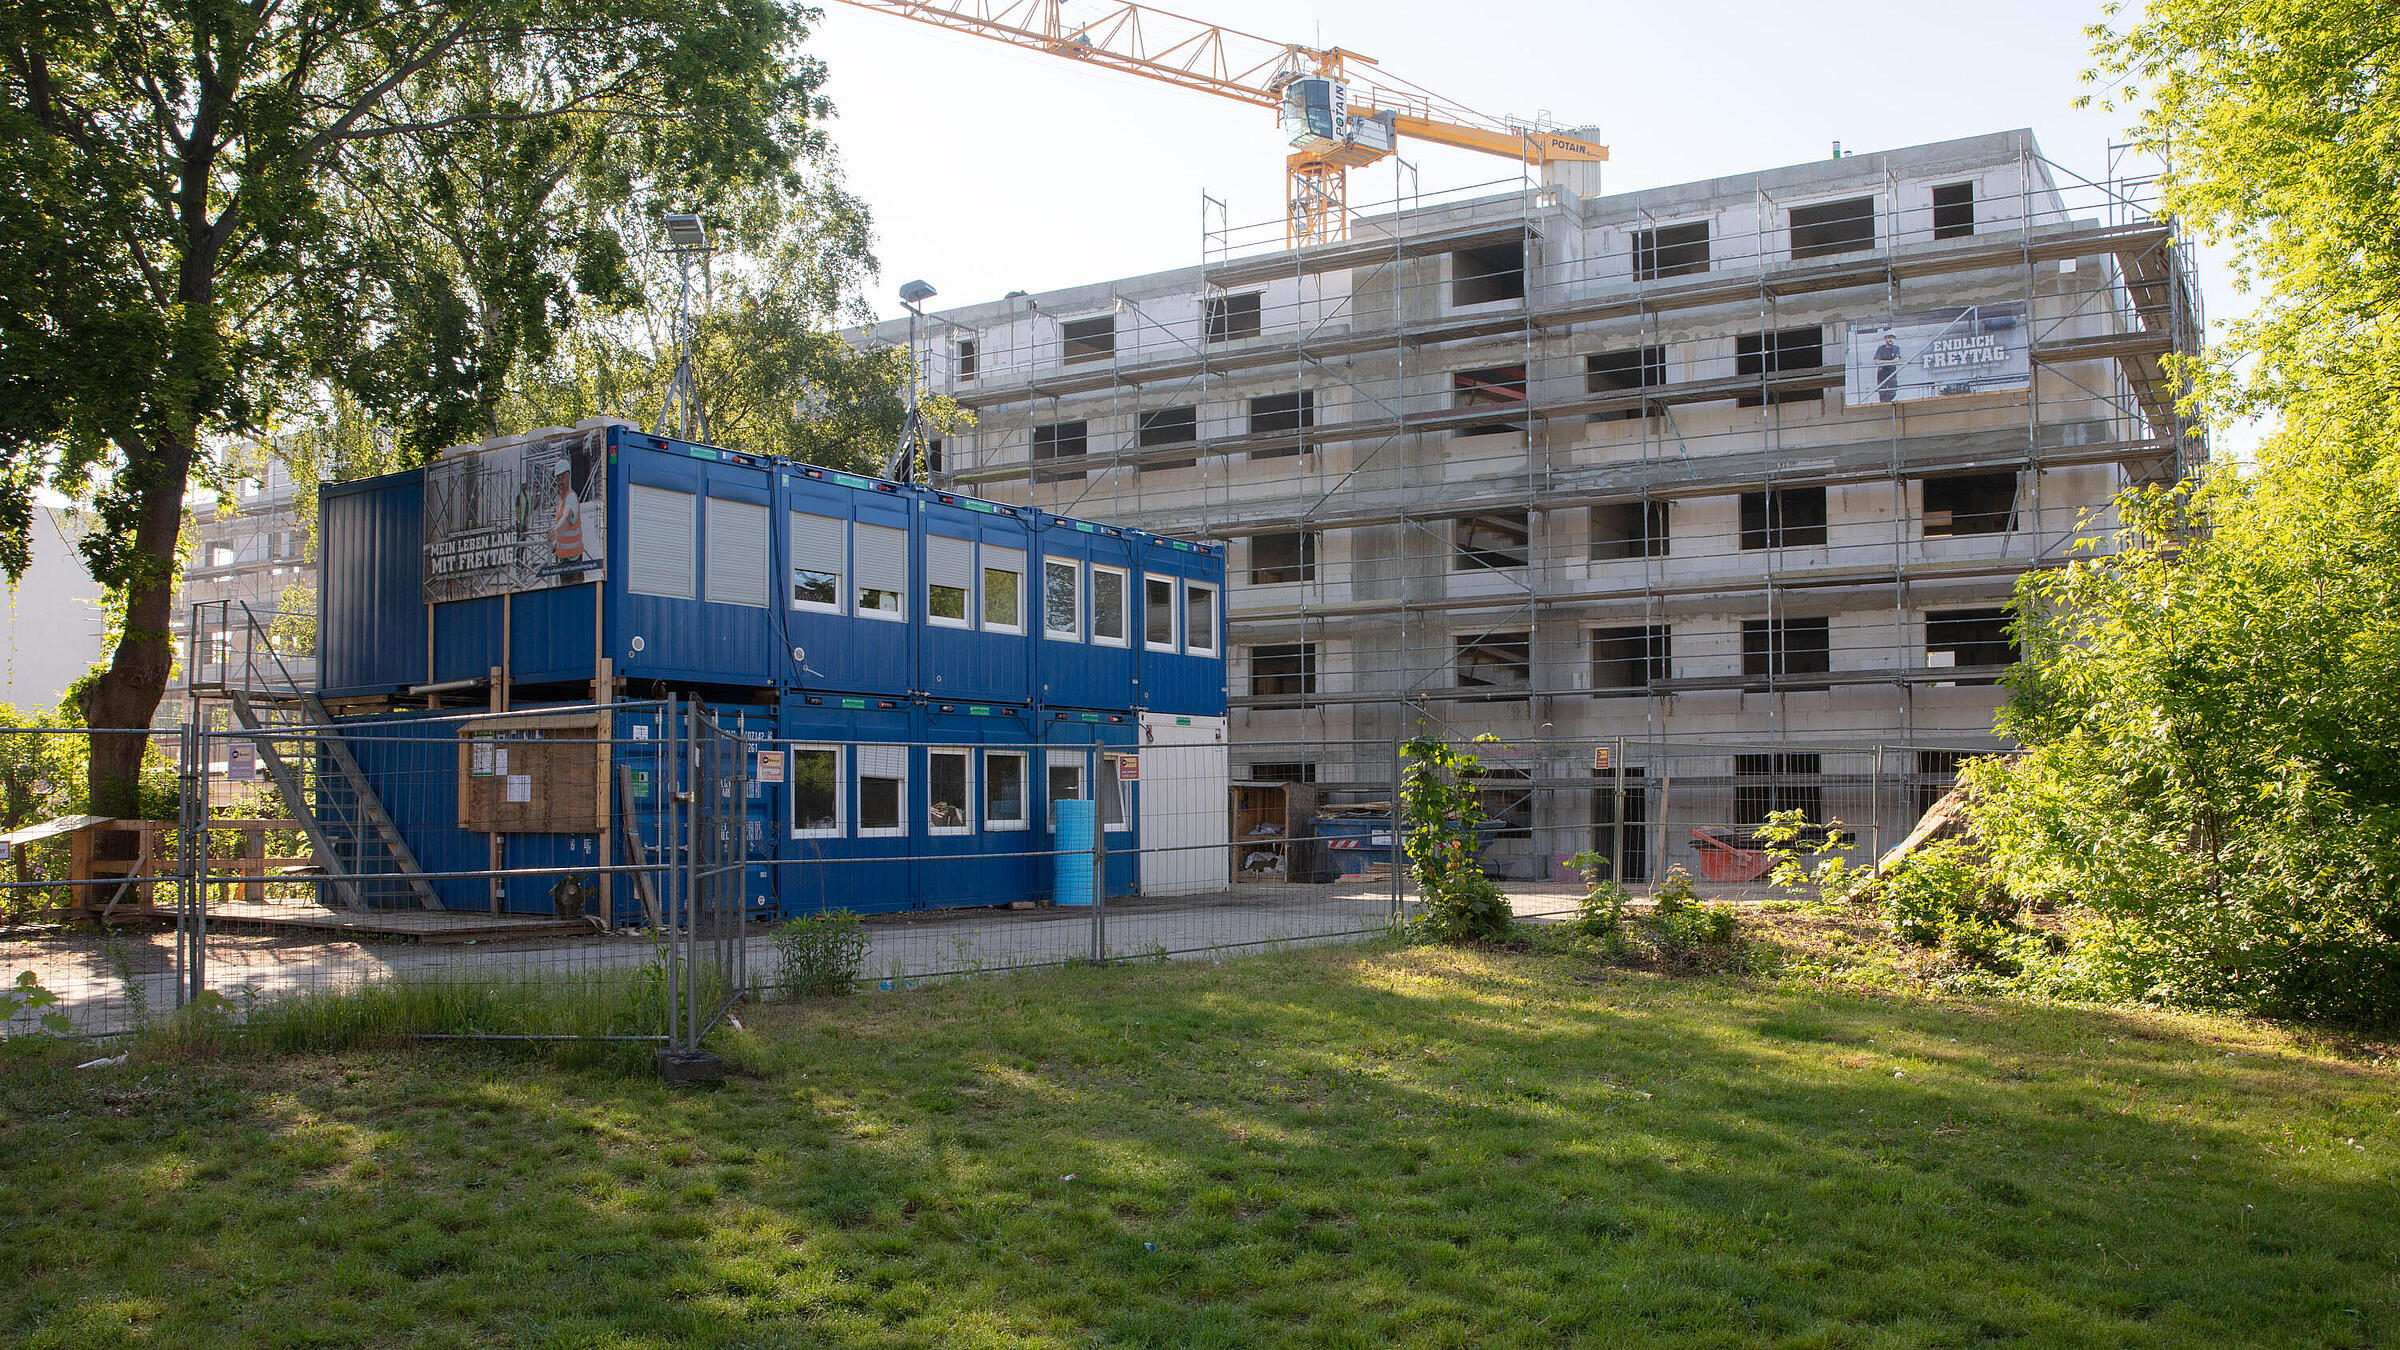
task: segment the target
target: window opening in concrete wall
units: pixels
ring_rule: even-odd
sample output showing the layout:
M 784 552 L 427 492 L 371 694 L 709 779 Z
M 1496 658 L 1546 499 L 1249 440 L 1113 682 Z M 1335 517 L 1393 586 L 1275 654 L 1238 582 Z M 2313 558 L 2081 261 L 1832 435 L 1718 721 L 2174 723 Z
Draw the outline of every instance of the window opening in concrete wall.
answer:
M 974 823 L 970 791 L 972 754 L 969 750 L 936 748 L 928 750 L 928 828 L 932 834 L 962 834 L 972 830 Z
M 1923 534 L 1928 537 L 2004 533 L 2015 529 L 2014 511 L 2019 480 L 2015 472 L 2003 472 L 1923 479 Z
M 1605 504 L 1590 508 L 1591 537 L 1588 556 L 1595 561 L 1668 556 L 1669 551 L 1668 524 L 1669 503 L 1662 501 Z
M 956 343 L 955 352 L 956 378 L 962 381 L 975 380 L 979 375 L 979 344 L 977 339 L 963 338 Z
M 1455 551 L 1452 557 L 1452 570 L 1499 569 L 1527 567 L 1529 554 L 1529 529 L 1527 512 L 1482 513 L 1453 521 Z
M 2018 645 L 2009 631 L 2010 616 L 2005 608 L 1972 608 L 1927 612 L 1927 666 L 1934 668 L 1975 668 L 1993 670 L 2015 664 L 2019 658 Z M 1957 684 L 1976 685 L 1997 683 L 1997 675 L 1958 679 Z
M 1818 369 L 1824 367 L 1823 327 L 1813 325 L 1737 336 L 1736 374 L 1743 377 L 1764 377 Z M 1825 394 L 1823 389 L 1752 390 L 1736 396 L 1737 406 L 1754 407 L 1766 404 L 1821 402 Z
M 1196 406 L 1179 406 L 1148 411 L 1141 414 L 1138 421 L 1137 446 L 1143 450 L 1194 443 L 1197 438 Z M 1180 458 L 1143 464 L 1145 470 L 1166 470 L 1194 467 L 1197 458 Z
M 207 565 L 211 567 L 230 567 L 237 561 L 237 549 L 229 543 L 211 543 L 208 548 Z
M 1830 621 L 1824 617 L 1801 618 L 1744 620 L 1742 626 L 1743 672 L 1746 677 L 1770 677 L 1780 680 L 1787 677 L 1826 673 L 1830 670 Z M 1826 686 L 1785 687 L 1789 693 Z
M 1062 323 L 1063 361 L 1066 365 L 1110 359 L 1115 351 L 1115 316 L 1111 314 Z
M 1710 225 L 1704 221 L 1634 231 L 1632 237 L 1632 259 L 1635 276 L 1640 281 L 1706 273 L 1710 266 Z
M 1623 829 L 1617 829 L 1619 810 L 1618 778 L 1616 769 L 1596 770 L 1593 776 L 1607 781 L 1607 786 L 1593 788 L 1591 799 L 1592 849 L 1607 858 L 1616 849 L 1622 872 L 1616 879 L 1629 885 L 1650 880 L 1648 831 L 1642 827 L 1648 823 L 1646 775 L 1644 768 L 1627 765 L 1622 771 Z
M 1771 813 L 1798 809 L 1809 822 L 1824 823 L 1822 755 L 1814 753 L 1737 754 L 1733 759 L 1736 781 L 1733 825 L 1752 826 L 1764 824 Z
M 1636 392 L 1666 384 L 1664 346 L 1645 346 L 1621 351 L 1588 354 L 1585 359 L 1587 392 L 1594 396 Z M 1639 419 L 1645 415 L 1646 408 L 1629 408 L 1590 414 L 1588 421 L 1599 422 Z
M 1933 211 L 1933 236 L 1936 240 L 1972 236 L 1975 232 L 1975 184 L 1971 181 L 1937 185 L 1932 189 Z
M 1452 304 L 1462 306 L 1521 299 L 1525 294 L 1525 248 L 1522 240 L 1454 251 L 1451 255 L 1452 273 Z
M 1475 781 L 1478 804 L 1487 821 L 1480 828 L 1487 838 L 1495 840 L 1527 840 L 1533 837 L 1533 789 L 1529 786 L 1515 786 L 1531 780 L 1531 771 L 1523 768 L 1495 767 L 1485 769 Z
M 1318 765 L 1313 762 L 1264 762 L 1252 764 L 1246 772 L 1247 781 L 1313 784 L 1318 781 Z
M 1250 538 L 1251 584 L 1272 584 L 1315 580 L 1317 545 L 1315 532 L 1305 530 L 1255 535 Z
M 1088 421 L 1077 420 L 1051 424 L 1038 424 L 1033 428 L 1032 451 L 1035 481 L 1054 481 L 1083 478 L 1087 474 L 1080 462 L 1088 453 Z M 1059 461 L 1077 462 L 1073 468 L 1055 467 Z
M 1790 217 L 1790 254 L 1795 260 L 1873 249 L 1876 238 L 1875 199 L 1871 195 L 1791 208 Z
M 1248 399 L 1248 431 L 1254 435 L 1287 434 L 1314 427 L 1314 390 L 1303 391 L 1259 396 Z M 1248 456 L 1252 460 L 1293 456 L 1299 453 L 1299 446 L 1251 450 Z
M 1317 649 L 1313 643 L 1255 645 L 1249 648 L 1250 690 L 1253 697 L 1281 697 L 1316 693 Z
M 1671 627 L 1661 625 L 1595 629 L 1591 634 L 1591 689 L 1596 695 L 1616 697 L 1646 695 L 1652 683 L 1671 679 Z
M 1456 637 L 1455 681 L 1460 688 L 1491 691 L 1501 697 L 1522 698 L 1530 689 L 1531 644 L 1529 631 L 1518 630 Z
M 1453 410 L 1490 408 L 1519 414 L 1525 409 L 1527 394 L 1526 367 L 1521 363 L 1454 372 L 1452 378 L 1453 392 L 1451 406 Z M 1525 432 L 1527 426 L 1521 421 L 1498 421 L 1459 428 L 1456 434 L 1466 436 Z
M 1261 331 L 1261 295 L 1257 291 L 1239 294 L 1207 297 L 1204 305 L 1206 340 L 1213 343 L 1238 340 L 1258 336 Z
M 791 749 L 791 782 L 789 788 L 792 832 L 797 836 L 825 837 L 842 835 L 841 751 L 838 747 L 797 745 Z
M 945 441 L 942 437 L 927 438 L 923 443 L 925 466 L 926 471 L 931 474 L 938 474 L 945 471 L 944 460 Z
M 1826 495 L 1823 486 L 1744 493 L 1740 495 L 1740 547 L 1745 550 L 1827 544 L 1827 518 Z

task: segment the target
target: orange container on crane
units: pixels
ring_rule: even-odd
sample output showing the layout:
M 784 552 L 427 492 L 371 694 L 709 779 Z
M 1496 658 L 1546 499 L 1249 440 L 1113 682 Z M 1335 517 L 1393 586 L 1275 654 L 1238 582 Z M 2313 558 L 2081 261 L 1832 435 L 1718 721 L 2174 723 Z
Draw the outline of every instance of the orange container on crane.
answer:
M 1509 158 L 1528 165 L 1606 162 L 1608 147 L 1550 129 L 1479 113 L 1401 79 L 1355 51 L 1282 43 L 1144 5 L 1125 3 L 1078 4 L 1068 0 L 843 0 L 853 6 L 1273 109 L 1289 149 L 1287 239 L 1295 247 L 1339 240 L 1347 234 L 1346 171 L 1388 158 L 1404 138 Z

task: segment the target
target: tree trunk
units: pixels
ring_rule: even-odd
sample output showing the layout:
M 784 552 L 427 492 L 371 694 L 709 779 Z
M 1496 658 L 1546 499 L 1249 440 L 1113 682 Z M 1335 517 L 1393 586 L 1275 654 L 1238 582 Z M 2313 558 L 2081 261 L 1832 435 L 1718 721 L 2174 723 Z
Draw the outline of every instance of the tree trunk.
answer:
M 140 511 L 134 532 L 139 572 L 127 587 L 125 621 L 109 666 L 82 691 L 81 708 L 86 726 L 94 730 L 87 778 L 92 811 L 101 815 L 140 817 L 140 771 L 148 740 L 147 729 L 165 692 L 174 660 L 169 629 L 178 582 L 176 559 L 194 436 L 179 444 L 160 438 L 126 472 L 140 475 Z

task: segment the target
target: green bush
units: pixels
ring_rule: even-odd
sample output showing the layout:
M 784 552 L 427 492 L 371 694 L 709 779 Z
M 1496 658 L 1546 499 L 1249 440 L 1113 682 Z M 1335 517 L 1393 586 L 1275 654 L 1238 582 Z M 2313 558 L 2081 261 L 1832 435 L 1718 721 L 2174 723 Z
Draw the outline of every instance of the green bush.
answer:
M 1402 790 L 1403 844 L 1422 903 L 1416 930 L 1430 940 L 1452 944 L 1503 940 L 1516 929 L 1513 913 L 1505 898 L 1481 871 L 1479 829 L 1486 821 L 1473 780 L 1481 771 L 1480 758 L 1431 737 L 1418 737 L 1405 746 L 1406 772 Z
M 780 965 L 780 985 L 789 994 L 832 995 L 851 993 L 859 979 L 870 943 L 860 915 L 842 909 L 789 920 L 774 930 Z

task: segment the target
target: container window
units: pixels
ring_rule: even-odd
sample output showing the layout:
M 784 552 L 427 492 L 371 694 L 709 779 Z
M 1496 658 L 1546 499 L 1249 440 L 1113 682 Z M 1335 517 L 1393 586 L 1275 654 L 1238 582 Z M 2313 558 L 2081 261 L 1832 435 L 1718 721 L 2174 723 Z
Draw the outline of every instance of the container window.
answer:
M 627 590 L 636 594 L 687 600 L 695 598 L 696 544 L 696 501 L 693 493 L 633 483 L 628 490 Z
M 1217 654 L 1216 627 L 1216 587 L 1208 585 L 1187 583 L 1184 589 L 1186 649 L 1189 654 L 1212 657 Z
M 1055 831 L 1057 824 L 1056 804 L 1063 800 L 1080 800 L 1084 797 L 1083 783 L 1085 764 L 1085 751 L 1047 751 L 1046 809 L 1049 827 Z
M 842 519 L 796 512 L 790 516 L 791 595 L 792 608 L 842 613 L 846 559 L 847 522 Z
M 985 755 L 984 810 L 984 828 L 991 831 L 1022 830 L 1028 827 L 1025 787 L 1027 756 L 1024 752 L 987 751 Z
M 971 832 L 974 822 L 972 802 L 970 796 L 971 752 L 965 749 L 937 749 L 928 750 L 928 829 L 934 835 L 956 835 Z
M 1149 650 L 1177 651 L 1175 612 L 1175 582 L 1171 578 L 1146 575 L 1144 579 L 1144 609 L 1145 645 Z
M 1014 633 L 1024 632 L 1023 597 L 1023 579 L 1025 555 L 1021 550 L 986 544 L 982 548 L 983 626 L 986 630 Z
M 766 609 L 769 604 L 769 530 L 771 515 L 766 505 L 712 497 L 708 499 L 706 545 L 705 595 L 708 602 Z
M 973 586 L 974 544 L 968 540 L 929 534 L 926 539 L 926 563 L 928 582 L 927 615 L 929 623 L 938 626 L 971 627 L 969 604 Z
M 1104 829 L 1111 831 L 1126 831 L 1129 827 L 1125 809 L 1125 789 L 1121 776 L 1125 762 L 1131 760 L 1138 765 L 1138 758 L 1128 755 L 1107 754 L 1103 756 L 1101 772 L 1095 787 L 1097 810 Z
M 907 589 L 908 532 L 904 529 L 860 522 L 855 527 L 857 582 L 857 611 L 861 617 L 900 621 L 905 619 L 904 595 Z
M 1045 557 L 1043 566 L 1044 588 L 1044 629 L 1047 636 L 1068 640 L 1080 640 L 1081 634 L 1080 566 L 1074 561 Z
M 831 745 L 795 745 L 791 750 L 790 789 L 792 837 L 839 837 L 844 833 L 841 805 L 841 750 Z
M 858 771 L 858 834 L 862 837 L 902 836 L 908 832 L 905 819 L 907 746 L 863 745 L 855 748 Z
M 1091 570 L 1093 595 L 1092 604 L 1093 642 L 1106 645 L 1123 646 L 1127 644 L 1126 606 L 1127 596 L 1127 573 L 1123 570 L 1094 564 Z

